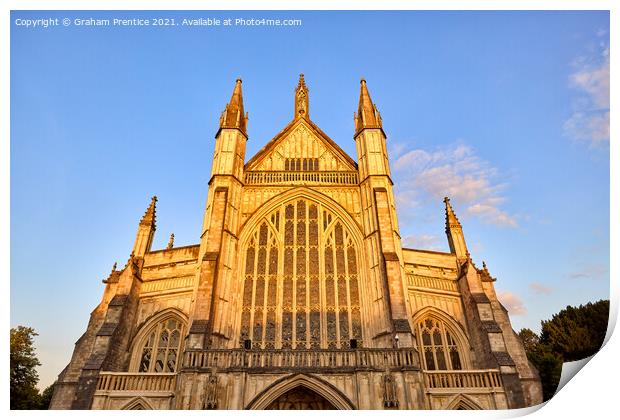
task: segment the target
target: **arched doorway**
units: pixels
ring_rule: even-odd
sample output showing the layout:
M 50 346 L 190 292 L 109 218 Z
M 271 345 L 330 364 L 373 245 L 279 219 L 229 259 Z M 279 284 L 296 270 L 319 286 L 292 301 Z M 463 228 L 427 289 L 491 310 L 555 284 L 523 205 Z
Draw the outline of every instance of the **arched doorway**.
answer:
M 271 409 L 331 409 L 346 410 L 355 408 L 347 396 L 328 382 L 314 375 L 308 374 L 292 374 L 278 380 L 256 395 L 252 401 L 247 405 L 246 409 L 258 410 Z
M 266 407 L 267 410 L 332 410 L 337 408 L 322 396 L 311 390 L 303 386 L 299 386 L 281 395 Z

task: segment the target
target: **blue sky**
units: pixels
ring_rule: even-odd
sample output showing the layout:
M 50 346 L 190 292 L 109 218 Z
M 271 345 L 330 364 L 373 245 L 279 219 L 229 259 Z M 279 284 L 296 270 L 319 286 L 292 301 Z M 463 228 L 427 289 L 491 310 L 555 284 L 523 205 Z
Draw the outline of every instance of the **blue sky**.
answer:
M 411 247 L 446 250 L 442 196 L 449 195 L 460 219 L 475 263 L 486 260 L 501 298 L 510 311 L 514 328 L 529 327 L 538 331 L 541 319 L 547 319 L 569 304 L 576 305 L 609 296 L 609 13 L 599 12 L 12 12 L 11 25 L 11 325 L 25 324 L 36 328 L 42 387 L 50 384 L 69 360 L 74 343 L 84 331 L 90 312 L 100 300 L 104 279 L 115 261 L 123 264 L 129 256 L 138 222 L 154 193 L 159 197 L 155 249 L 164 248 L 172 231 L 177 245 L 197 244 L 207 190 L 215 134 L 222 109 L 230 97 L 235 79 L 242 76 L 246 110 L 249 114 L 248 160 L 293 117 L 293 90 L 302 71 L 310 89 L 310 113 L 314 121 L 355 159 L 352 116 L 359 98 L 359 79 L 364 76 L 384 121 L 397 195 L 399 219 L 404 242 Z M 15 25 L 15 18 L 60 17 L 168 17 L 177 19 L 201 17 L 255 17 L 303 19 L 300 27 L 231 27 L 105 28 L 67 27 L 27 29 Z

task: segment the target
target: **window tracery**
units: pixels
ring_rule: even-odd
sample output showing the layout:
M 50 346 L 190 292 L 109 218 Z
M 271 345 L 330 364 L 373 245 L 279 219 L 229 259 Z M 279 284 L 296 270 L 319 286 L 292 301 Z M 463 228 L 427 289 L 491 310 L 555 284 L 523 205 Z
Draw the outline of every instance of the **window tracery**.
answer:
M 172 372 L 176 371 L 181 350 L 184 325 L 182 321 L 176 317 L 172 316 L 164 319 L 152 327 L 146 335 L 139 347 L 140 351 L 140 357 L 138 367 L 138 372 Z
M 251 339 L 253 348 L 347 348 L 352 338 L 361 343 L 362 338 L 358 275 L 358 266 L 356 250 L 352 237 L 341 220 L 319 204 L 308 200 L 302 199 L 287 203 L 261 222 L 249 240 L 244 254 L 245 264 L 240 340 Z M 265 262 L 269 260 L 269 270 L 265 272 Z
M 419 347 L 426 370 L 462 370 L 462 362 L 461 353 L 458 345 L 454 338 L 454 334 L 447 327 L 444 322 L 430 316 L 419 321 L 417 326 L 418 332 Z

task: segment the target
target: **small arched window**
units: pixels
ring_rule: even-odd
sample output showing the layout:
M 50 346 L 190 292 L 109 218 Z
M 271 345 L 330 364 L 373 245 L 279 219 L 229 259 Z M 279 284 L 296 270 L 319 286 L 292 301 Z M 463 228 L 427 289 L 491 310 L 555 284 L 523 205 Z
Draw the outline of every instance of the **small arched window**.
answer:
M 146 335 L 140 346 L 140 356 L 138 368 L 138 372 L 174 372 L 177 368 L 179 356 L 181 353 L 182 337 L 184 325 L 182 321 L 175 317 L 169 317 L 154 325 Z
M 460 351 L 453 335 L 443 322 L 433 317 L 428 317 L 418 322 L 417 326 L 418 332 L 419 347 L 426 370 L 462 370 L 462 365 Z

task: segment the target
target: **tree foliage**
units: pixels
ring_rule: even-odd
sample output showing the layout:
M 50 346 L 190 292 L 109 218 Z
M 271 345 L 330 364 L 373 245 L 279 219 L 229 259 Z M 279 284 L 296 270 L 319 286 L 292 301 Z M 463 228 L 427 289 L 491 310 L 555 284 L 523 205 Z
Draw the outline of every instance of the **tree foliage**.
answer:
M 54 387 L 56 383 L 55 381 L 54 383 L 46 388 L 41 394 L 39 398 L 39 409 L 46 410 L 48 409 L 53 395 Z
M 524 328 L 518 334 L 522 341 L 524 346 L 525 351 L 528 353 L 535 351 L 536 347 L 539 343 L 539 339 L 538 335 L 531 330 L 532 329 Z
M 21 326 L 10 329 L 10 405 L 11 409 L 31 409 L 38 405 L 38 391 L 36 387 L 38 380 L 38 375 L 36 369 L 40 364 L 38 359 L 35 354 L 33 343 L 33 339 L 37 334 L 32 328 Z
M 606 333 L 609 313 L 609 300 L 601 300 L 594 303 L 590 303 L 576 307 L 568 306 L 549 320 L 541 322 L 541 332 L 540 337 L 529 329 L 523 328 L 519 333 L 529 360 L 539 371 L 543 389 L 543 400 L 548 400 L 553 396 L 557 388 L 561 374 L 562 366 L 564 362 L 579 360 L 593 355 L 601 348 Z
M 565 362 L 579 360 L 594 354 L 599 350 L 603 343 L 607 328 L 609 312 L 609 300 L 603 300 L 576 307 L 568 306 L 557 314 L 549 321 L 543 321 L 540 341 L 550 345 L 553 351 L 561 355 Z
M 18 410 L 33 409 L 47 409 L 53 392 L 53 386 L 48 387 L 41 395 L 36 387 L 39 379 L 36 368 L 41 365 L 35 353 L 33 341 L 34 337 L 38 335 L 33 328 L 21 326 L 10 329 L 10 408 Z

